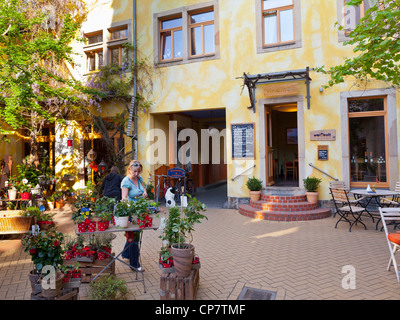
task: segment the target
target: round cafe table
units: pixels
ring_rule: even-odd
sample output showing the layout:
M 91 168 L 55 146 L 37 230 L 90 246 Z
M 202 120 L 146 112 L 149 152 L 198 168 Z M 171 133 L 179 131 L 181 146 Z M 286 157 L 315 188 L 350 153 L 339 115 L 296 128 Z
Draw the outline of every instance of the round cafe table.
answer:
M 374 192 L 370 191 L 367 191 L 366 189 L 351 189 L 350 192 L 355 195 L 355 199 L 357 196 L 366 198 L 366 202 L 360 202 L 360 204 L 364 207 L 368 214 L 372 217 L 372 221 L 374 222 L 374 218 L 370 211 L 367 210 L 368 205 L 375 203 L 378 207 L 382 207 L 380 199 L 384 197 L 392 197 L 399 194 L 399 193 L 394 191 L 382 189 L 377 189 L 376 188 Z M 380 216 L 377 216 L 378 220 L 376 224 L 376 230 L 380 221 Z

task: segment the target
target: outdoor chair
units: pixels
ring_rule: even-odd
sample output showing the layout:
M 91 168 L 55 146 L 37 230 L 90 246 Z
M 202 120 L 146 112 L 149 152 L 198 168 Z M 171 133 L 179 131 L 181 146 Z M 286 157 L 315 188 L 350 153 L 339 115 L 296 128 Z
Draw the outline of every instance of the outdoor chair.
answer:
M 337 188 L 346 190 L 347 193 L 349 198 L 350 203 L 355 206 L 360 205 L 362 206 L 360 202 L 365 199 L 367 198 L 365 197 L 361 197 L 355 198 L 351 193 L 347 187 L 344 181 L 330 181 L 329 184 L 330 189 L 333 188 L 337 189 Z M 343 205 L 347 204 L 340 201 L 336 204 L 339 205 Z M 333 215 L 334 218 L 336 215 L 336 211 Z
M 367 229 L 365 224 L 361 221 L 361 217 L 362 213 L 366 211 L 365 208 L 356 206 L 356 205 L 351 203 L 349 199 L 347 190 L 340 188 L 330 188 L 332 199 L 335 206 L 336 212 L 340 217 L 336 223 L 335 228 L 337 228 L 338 222 L 343 221 L 348 222 L 350 227 L 349 229 L 350 233 L 354 224 L 360 223 Z
M 380 206 L 379 210 L 383 227 L 385 232 L 386 239 L 389 247 L 390 255 L 389 264 L 388 262 L 387 270 L 390 271 L 390 268 L 393 264 L 397 280 L 400 284 L 400 277 L 399 266 L 396 261 L 396 257 L 395 256 L 398 251 L 400 244 L 400 232 L 392 233 L 388 232 L 388 222 L 400 221 L 400 208 L 381 208 Z
M 380 200 L 380 205 L 383 207 L 400 207 L 400 198 L 399 200 L 400 195 L 400 182 L 397 182 L 395 188 L 395 192 L 398 192 L 399 194 L 392 197 L 392 199 L 382 198 Z

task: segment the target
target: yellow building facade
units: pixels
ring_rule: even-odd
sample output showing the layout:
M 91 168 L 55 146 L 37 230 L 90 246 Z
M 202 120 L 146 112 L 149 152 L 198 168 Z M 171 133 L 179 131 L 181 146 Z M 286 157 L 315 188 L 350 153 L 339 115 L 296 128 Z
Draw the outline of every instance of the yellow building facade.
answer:
M 324 89 L 328 76 L 314 71 L 315 67 L 338 65 L 353 54 L 351 46 L 343 46 L 348 34 L 335 28 L 335 21 L 350 27 L 368 7 L 345 9 L 343 0 L 326 1 L 306 0 L 216 0 L 206 1 L 190 0 L 144 1 L 117 0 L 88 2 L 92 9 L 82 29 L 82 34 L 94 40 L 90 43 L 76 45 L 76 49 L 83 54 L 74 76 L 83 78 L 122 55 L 121 46 L 123 42 L 137 42 L 137 53 L 152 64 L 151 89 L 147 88 L 143 94 L 153 105 L 145 112 L 139 110 L 137 122 L 137 157 L 144 165 L 143 177 L 147 180 L 150 174 L 160 174 L 172 167 L 182 167 L 189 171 L 197 188 L 221 181 L 226 181 L 229 207 L 235 207 L 250 196 L 245 182 L 252 176 L 260 178 L 265 188 L 303 188 L 303 179 L 309 176 L 321 178 L 320 200 L 330 200 L 329 181 L 342 180 L 350 187 L 364 188 L 368 185 L 393 189 L 399 178 L 398 137 L 400 100 L 399 91 L 384 83 L 373 81 L 360 83 L 348 78 L 345 83 Z M 116 104 L 102 104 L 103 117 L 119 113 L 124 106 Z M 76 171 L 82 170 L 86 150 L 80 145 L 80 162 Z M 135 147 L 128 136 L 124 138 L 127 151 Z M 116 37 L 112 37 L 115 32 L 122 32 Z M 290 172 L 290 164 L 296 167 Z

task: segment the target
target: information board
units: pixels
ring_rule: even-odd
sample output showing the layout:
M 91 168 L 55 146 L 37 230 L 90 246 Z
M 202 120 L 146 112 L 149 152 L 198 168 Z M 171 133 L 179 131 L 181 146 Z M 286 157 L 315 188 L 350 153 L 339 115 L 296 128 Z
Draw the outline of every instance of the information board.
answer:
M 318 160 L 328 160 L 328 146 L 318 146 Z
M 255 146 L 254 123 L 242 123 L 240 124 L 231 124 L 232 140 L 232 159 L 255 159 Z

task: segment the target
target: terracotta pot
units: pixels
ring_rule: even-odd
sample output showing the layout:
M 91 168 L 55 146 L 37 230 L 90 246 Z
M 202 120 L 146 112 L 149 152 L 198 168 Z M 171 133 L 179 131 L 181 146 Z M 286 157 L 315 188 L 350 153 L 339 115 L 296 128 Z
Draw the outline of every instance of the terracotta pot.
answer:
M 319 193 L 317 192 L 306 192 L 307 201 L 311 203 L 318 203 L 318 197 Z
M 173 244 L 171 247 L 171 253 L 173 258 L 175 270 L 175 272 L 177 276 L 186 277 L 190 275 L 192 267 L 192 263 L 194 254 L 194 247 L 193 245 L 184 243 L 185 244 L 181 244 L 181 248 L 178 248 L 178 244 Z
M 250 201 L 256 201 L 260 200 L 261 193 L 261 189 L 260 191 L 249 191 L 250 195 Z
M 41 276 L 40 274 L 35 272 L 35 270 L 31 270 L 28 276 L 29 276 L 30 284 L 31 282 L 32 293 L 37 293 L 41 292 Z

